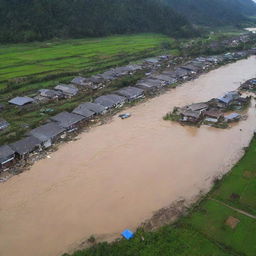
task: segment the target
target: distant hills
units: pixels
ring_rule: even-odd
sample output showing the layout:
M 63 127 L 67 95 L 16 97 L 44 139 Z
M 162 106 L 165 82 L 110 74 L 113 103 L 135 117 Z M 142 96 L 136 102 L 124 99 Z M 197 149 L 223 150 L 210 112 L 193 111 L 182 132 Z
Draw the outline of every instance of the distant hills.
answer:
M 176 11 L 183 15 L 191 22 L 196 24 L 213 26 L 232 25 L 236 25 L 242 22 L 248 21 L 248 16 L 256 15 L 256 4 L 251 0 L 166 0 L 170 7 L 171 7 Z
M 172 10 L 173 9 L 161 0 L 0 0 L 0 22 L 1 26 L 0 33 L 0 42 L 14 42 L 40 40 L 50 39 L 54 37 L 69 38 L 104 36 L 108 35 L 117 34 L 151 32 L 163 33 L 175 37 L 184 37 L 194 35 L 195 31 L 190 24 L 184 17 Z
M 161 33 L 176 37 L 187 37 L 196 35 L 198 33 L 191 24 L 208 25 L 212 26 L 235 25 L 247 21 L 247 16 L 251 16 L 256 14 L 256 4 L 250 0 L 0 0 L 0 42 L 23 42 L 39 40 L 45 40 L 57 37 L 62 38 L 96 37 L 117 34 L 152 32 Z

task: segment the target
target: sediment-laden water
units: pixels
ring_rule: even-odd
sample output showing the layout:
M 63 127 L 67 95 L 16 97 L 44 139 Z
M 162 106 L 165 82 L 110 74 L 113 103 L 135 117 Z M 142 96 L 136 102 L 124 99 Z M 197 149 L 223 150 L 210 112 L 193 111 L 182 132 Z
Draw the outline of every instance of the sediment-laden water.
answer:
M 255 130 L 256 120 L 255 106 L 251 106 L 248 112 L 248 119 L 237 124 L 231 129 L 222 130 L 203 126 L 199 129 L 191 127 L 185 127 L 173 122 L 165 121 L 161 118 L 175 106 L 183 106 L 194 102 L 207 101 L 214 97 L 218 97 L 231 90 L 238 88 L 241 82 L 256 76 L 256 57 L 250 58 L 222 67 L 155 98 L 126 110 L 132 114 L 130 119 L 122 120 L 115 116 L 109 124 L 94 128 L 88 133 L 81 134 L 79 140 L 62 145 L 58 151 L 51 154 L 51 158 L 38 161 L 30 170 L 19 175 L 0 185 L 0 255 L 7 256 L 56 256 L 66 251 L 83 239 L 91 235 L 118 233 L 126 228 L 133 229 L 143 221 L 151 216 L 152 212 L 168 205 L 178 199 L 183 198 L 190 200 L 202 191 L 208 191 L 215 177 L 228 171 L 241 155 L 243 147 L 247 146 Z

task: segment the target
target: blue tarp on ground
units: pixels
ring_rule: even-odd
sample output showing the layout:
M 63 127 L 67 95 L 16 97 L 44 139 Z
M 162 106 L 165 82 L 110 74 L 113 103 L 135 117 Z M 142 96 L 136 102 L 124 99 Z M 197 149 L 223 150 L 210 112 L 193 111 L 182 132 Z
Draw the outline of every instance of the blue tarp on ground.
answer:
M 121 233 L 124 238 L 128 240 L 129 240 L 134 237 L 134 233 L 131 231 L 127 229 L 128 230 L 126 230 Z

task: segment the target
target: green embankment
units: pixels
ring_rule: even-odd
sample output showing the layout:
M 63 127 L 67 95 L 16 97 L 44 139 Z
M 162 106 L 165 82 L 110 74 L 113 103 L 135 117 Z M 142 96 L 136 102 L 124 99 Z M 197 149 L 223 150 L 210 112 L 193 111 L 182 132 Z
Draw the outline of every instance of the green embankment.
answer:
M 212 190 L 199 204 L 195 206 L 186 217 L 182 217 L 177 223 L 171 225 L 167 225 L 153 232 L 146 232 L 142 230 L 138 230 L 134 239 L 129 241 L 123 240 L 118 241 L 111 244 L 105 243 L 101 243 L 83 251 L 76 251 L 72 256 L 164 256 L 256 256 L 256 219 L 238 211 L 241 210 L 245 211 L 250 215 L 254 215 L 256 211 L 256 137 L 254 137 L 245 155 L 222 180 L 217 183 Z M 235 228 L 231 228 L 226 222 L 230 215 L 240 221 Z

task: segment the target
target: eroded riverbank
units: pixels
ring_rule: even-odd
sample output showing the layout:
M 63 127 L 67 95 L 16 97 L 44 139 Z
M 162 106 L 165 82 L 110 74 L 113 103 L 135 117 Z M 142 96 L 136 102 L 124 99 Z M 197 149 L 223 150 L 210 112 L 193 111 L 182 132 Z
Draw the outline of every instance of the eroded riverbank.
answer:
M 205 101 L 219 96 L 228 91 L 238 88 L 240 83 L 256 75 L 255 67 L 256 57 L 250 57 L 249 59 L 225 66 L 204 75 L 197 79 L 130 109 L 132 117 L 126 120 L 120 120 L 116 115 L 109 124 L 94 128 L 88 133 L 80 134 L 80 140 L 62 145 L 59 150 L 51 155 L 51 159 L 44 159 L 35 164 L 31 170 L 13 178 L 0 186 L 0 255 L 26 256 L 35 255 L 54 256 L 68 250 L 76 241 L 80 241 L 92 234 L 102 234 L 117 233 L 126 228 L 134 228 L 152 215 L 152 212 L 166 206 L 180 198 L 189 200 L 197 195 L 201 191 L 209 191 L 213 178 L 228 171 L 230 167 L 242 154 L 242 148 L 248 145 L 254 131 L 256 120 L 254 105 L 249 110 L 247 120 L 235 125 L 232 129 L 222 130 L 206 127 L 199 129 L 191 127 L 183 127 L 177 124 L 165 122 L 162 118 L 164 114 L 174 107 L 201 101 Z

